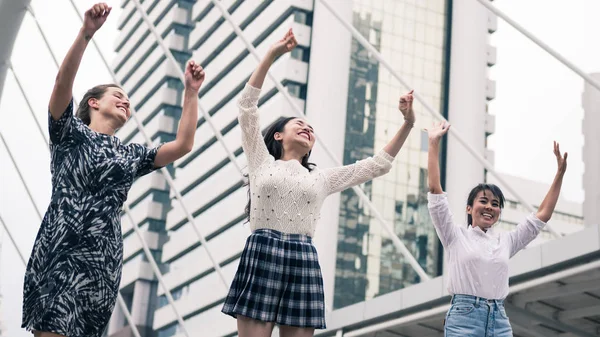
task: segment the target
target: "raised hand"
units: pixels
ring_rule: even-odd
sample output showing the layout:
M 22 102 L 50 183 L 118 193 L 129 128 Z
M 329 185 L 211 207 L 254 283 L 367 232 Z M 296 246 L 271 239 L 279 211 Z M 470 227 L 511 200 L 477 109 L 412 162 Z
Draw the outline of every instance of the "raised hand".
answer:
M 94 5 L 84 13 L 84 29 L 86 33 L 86 38 L 91 37 L 105 22 L 107 18 L 111 11 L 112 7 L 110 7 L 105 3 L 98 3 Z
M 186 67 L 185 74 L 185 87 L 194 90 L 198 92 L 205 78 L 205 73 L 202 67 L 198 64 L 196 64 L 193 60 L 188 62 Z
M 446 122 L 442 122 L 438 123 L 434 123 L 432 128 L 430 129 L 426 129 L 424 130 L 428 132 L 429 139 L 432 140 L 439 141 L 448 131 L 451 125 Z
M 401 96 L 399 102 L 399 109 L 403 115 L 405 120 L 410 123 L 414 123 L 416 118 L 413 109 L 412 104 L 414 99 L 413 94 L 414 90 L 411 90 L 410 92 L 406 94 Z
M 555 141 L 554 142 L 554 153 L 556 157 L 557 161 L 558 169 L 558 173 L 563 174 L 566 172 L 567 166 L 567 160 L 568 154 L 569 153 L 565 152 L 563 157 L 560 152 L 559 143 Z
M 278 57 L 294 49 L 298 44 L 296 39 L 291 28 L 290 28 L 286 34 L 281 40 L 276 43 L 271 47 L 270 51 L 274 57 Z

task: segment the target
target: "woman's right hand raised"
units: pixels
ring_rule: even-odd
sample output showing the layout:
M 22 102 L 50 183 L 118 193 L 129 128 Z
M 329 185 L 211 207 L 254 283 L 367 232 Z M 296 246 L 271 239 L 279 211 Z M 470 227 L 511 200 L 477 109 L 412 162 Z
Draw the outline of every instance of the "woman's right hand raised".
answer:
M 439 141 L 448 131 L 451 125 L 444 121 L 439 123 L 434 123 L 432 128 L 424 130 L 428 132 L 429 140 L 432 141 Z
M 86 38 L 91 38 L 94 34 L 105 22 L 107 18 L 111 11 L 112 7 L 110 7 L 105 3 L 97 3 L 85 12 L 84 17 L 84 21 L 83 28 L 86 34 Z
M 290 28 L 286 34 L 281 40 L 276 43 L 271 47 L 270 52 L 275 58 L 280 56 L 294 49 L 298 44 L 296 39 L 291 28 Z

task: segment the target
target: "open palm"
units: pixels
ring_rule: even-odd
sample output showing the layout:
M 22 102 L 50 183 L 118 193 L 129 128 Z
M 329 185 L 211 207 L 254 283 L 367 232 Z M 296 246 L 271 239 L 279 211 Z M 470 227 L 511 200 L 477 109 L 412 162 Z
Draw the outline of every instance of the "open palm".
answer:
M 429 139 L 434 140 L 438 140 L 445 135 L 448 131 L 451 125 L 446 122 L 441 122 L 439 123 L 434 123 L 433 127 L 429 129 L 425 129 L 428 133 L 428 135 Z
M 560 173 L 565 173 L 567 168 L 567 160 L 568 154 L 569 153 L 565 152 L 563 157 L 561 154 L 559 144 L 558 142 L 554 141 L 554 153 L 556 157 L 557 160 L 558 170 Z

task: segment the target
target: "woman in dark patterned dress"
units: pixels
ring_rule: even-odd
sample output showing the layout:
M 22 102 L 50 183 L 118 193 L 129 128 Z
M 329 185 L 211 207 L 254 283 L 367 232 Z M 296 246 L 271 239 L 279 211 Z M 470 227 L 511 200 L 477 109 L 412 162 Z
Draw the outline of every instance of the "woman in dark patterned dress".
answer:
M 182 115 L 175 140 L 153 149 L 139 144 L 124 145 L 113 134 L 130 118 L 129 101 L 125 91 L 116 85 L 103 85 L 92 88 L 84 95 L 77 112 L 77 117 L 73 115 L 72 86 L 82 57 L 90 39 L 106 20 L 112 8 L 101 2 L 85 12 L 84 24 L 60 67 L 49 103 L 49 123 L 52 182 L 52 197 L 34 244 L 25 275 L 22 327 L 32 331 L 35 337 L 100 337 L 106 328 L 116 301 L 121 277 L 123 253 L 120 219 L 120 211 L 135 178 L 147 174 L 180 158 L 192 149 L 197 121 L 197 105 L 198 91 L 205 77 L 203 69 L 192 61 L 187 64 L 185 74 L 185 89 Z

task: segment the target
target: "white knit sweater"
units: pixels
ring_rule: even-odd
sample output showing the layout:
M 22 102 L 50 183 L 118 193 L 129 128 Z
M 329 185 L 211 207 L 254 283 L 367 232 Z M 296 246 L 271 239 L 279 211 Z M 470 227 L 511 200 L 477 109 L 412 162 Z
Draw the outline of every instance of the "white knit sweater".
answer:
M 365 182 L 389 172 L 394 158 L 382 150 L 376 155 L 346 166 L 324 169 L 315 168 L 310 172 L 296 160 L 283 161 L 274 159 L 269 153 L 264 142 L 259 121 L 258 101 L 261 90 L 247 84 L 238 103 L 240 112 L 239 121 L 242 131 L 242 146 L 247 157 L 250 182 L 251 199 L 250 222 L 252 231 L 264 228 L 272 229 L 285 233 L 313 236 L 320 216 L 320 210 L 326 196 Z

